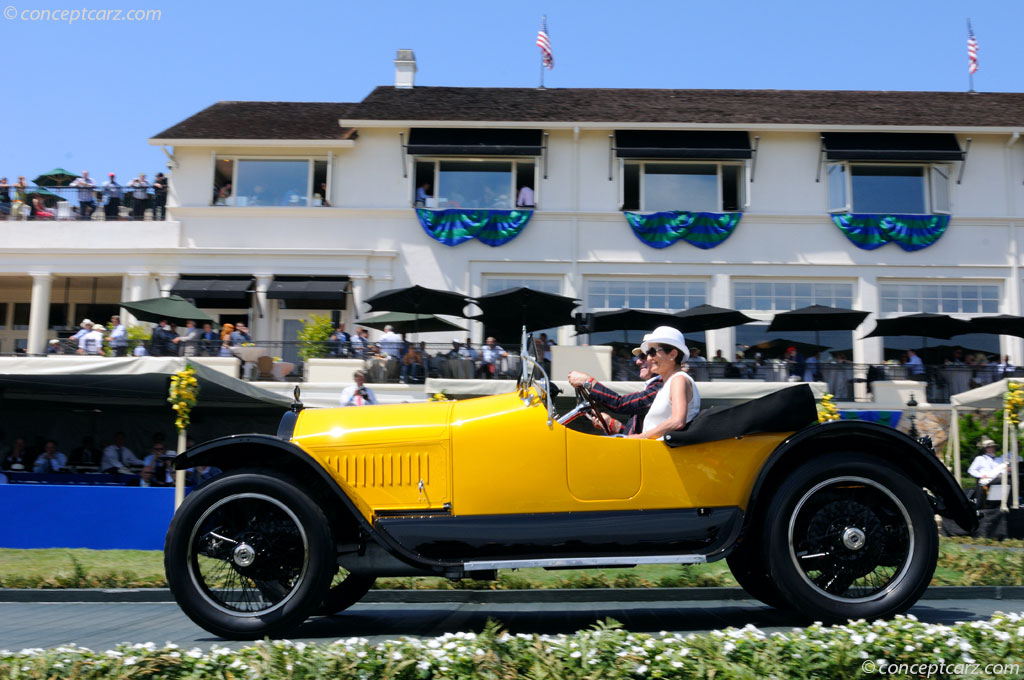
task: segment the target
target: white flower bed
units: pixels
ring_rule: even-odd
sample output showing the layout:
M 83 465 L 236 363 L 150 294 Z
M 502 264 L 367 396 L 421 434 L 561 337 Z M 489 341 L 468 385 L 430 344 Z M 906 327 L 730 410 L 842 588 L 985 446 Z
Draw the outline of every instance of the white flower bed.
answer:
M 431 639 L 403 638 L 374 645 L 362 638 L 350 638 L 323 645 L 268 640 L 237 651 L 214 645 L 207 651 L 142 643 L 97 653 L 77 646 L 0 652 L 0 678 L 229 678 L 358 679 L 497 678 L 607 679 L 630 678 L 849 678 L 882 675 L 890 677 L 921 677 L 1024 678 L 1024 616 L 998 613 L 991 619 L 947 626 L 922 623 L 912 616 L 872 622 L 858 621 L 835 627 L 816 626 L 768 635 L 754 627 L 685 635 L 664 632 L 654 635 L 626 632 L 612 622 L 570 635 L 512 635 L 491 624 L 482 634 L 454 633 Z

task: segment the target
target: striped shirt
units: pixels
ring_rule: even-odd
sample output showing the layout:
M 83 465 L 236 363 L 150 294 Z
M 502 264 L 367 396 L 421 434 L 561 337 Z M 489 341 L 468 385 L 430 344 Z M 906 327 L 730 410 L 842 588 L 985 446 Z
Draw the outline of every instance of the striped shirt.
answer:
M 660 376 L 655 376 L 647 381 L 644 388 L 640 391 L 625 395 L 621 395 L 595 380 L 591 388 L 591 394 L 597 404 L 604 407 L 612 412 L 632 415 L 622 430 L 626 434 L 635 434 L 641 432 L 643 427 L 643 420 L 661 387 L 663 382 Z

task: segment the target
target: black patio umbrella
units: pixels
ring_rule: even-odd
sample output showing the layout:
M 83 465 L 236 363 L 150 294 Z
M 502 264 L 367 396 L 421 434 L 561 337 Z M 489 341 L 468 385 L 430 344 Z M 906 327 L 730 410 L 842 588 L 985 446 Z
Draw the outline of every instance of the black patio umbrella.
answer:
M 789 347 L 794 347 L 798 353 L 806 357 L 830 348 L 826 346 L 790 340 L 785 338 L 775 338 L 751 346 L 751 349 L 761 353 L 764 358 L 777 358 L 784 355 Z
M 58 167 L 35 178 L 33 182 L 39 186 L 58 187 L 67 186 L 75 179 L 80 176 Z
M 856 329 L 869 314 L 869 312 L 821 305 L 813 305 L 802 308 L 776 314 L 768 328 L 768 332 L 807 331 L 815 331 L 815 343 L 820 345 L 820 331 L 851 331 Z
M 587 333 L 623 331 L 623 340 L 626 340 L 625 332 L 644 330 L 651 331 L 660 326 L 669 326 L 681 329 L 682 325 L 679 318 L 670 313 L 623 308 L 616 310 L 592 313 Z
M 483 313 L 472 318 L 480 320 L 487 326 L 489 334 L 504 342 L 518 342 L 521 338 L 521 327 L 526 326 L 528 330 L 537 330 L 571 324 L 573 311 L 581 302 L 577 299 L 540 291 L 524 287 L 517 287 L 478 297 L 475 301 Z
M 1008 335 L 1018 337 L 1024 337 L 1024 316 L 1008 315 L 1005 314 L 996 316 L 975 317 L 970 320 L 970 332 L 975 333 L 979 333 L 1003 335 Z
M 187 300 L 177 295 L 134 301 L 123 301 L 118 303 L 141 321 L 156 322 L 164 320 L 178 324 L 191 320 L 201 323 L 214 321 L 210 317 Z
M 738 311 L 726 308 L 722 308 L 706 304 L 702 304 L 681 312 L 677 312 L 674 316 L 682 322 L 675 326 L 684 333 L 689 332 L 695 332 L 736 326 L 749 323 L 756 320 Z
M 387 290 L 372 296 L 365 301 L 373 312 L 404 312 L 414 314 L 439 314 L 466 317 L 463 309 L 471 299 L 462 294 L 415 285 L 407 287 Z
M 443 331 L 465 331 L 466 329 L 460 326 L 433 315 L 427 314 L 413 314 L 401 312 L 393 312 L 357 320 L 358 325 L 381 330 L 386 326 L 390 325 L 396 333 L 438 332 Z
M 927 338 L 949 339 L 954 336 L 972 332 L 971 323 L 942 314 L 926 313 L 916 313 L 888 319 L 879 319 L 875 329 L 865 337 L 904 336 L 920 336 L 925 346 Z

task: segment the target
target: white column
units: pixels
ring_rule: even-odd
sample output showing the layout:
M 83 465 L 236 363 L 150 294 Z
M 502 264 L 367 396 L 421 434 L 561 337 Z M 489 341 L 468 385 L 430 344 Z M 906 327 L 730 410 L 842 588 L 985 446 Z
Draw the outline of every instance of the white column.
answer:
M 274 278 L 273 274 L 255 274 L 254 305 L 254 313 L 251 320 L 250 331 L 254 340 L 271 340 L 273 327 L 271 315 L 268 306 L 267 292 Z
M 163 297 L 170 297 L 172 289 L 181 276 L 176 272 L 160 272 L 158 275 L 159 284 L 158 291 L 158 296 Z
M 346 328 L 349 333 L 355 333 L 355 320 L 362 315 L 362 302 L 372 294 L 369 292 L 370 282 L 368 275 L 351 275 L 351 303 L 343 313 L 342 318 L 346 324 Z
M 50 272 L 30 272 L 32 279 L 27 351 L 30 354 L 41 355 L 45 352 L 47 340 L 50 300 L 53 276 Z
M 150 273 L 145 271 L 128 271 L 122 279 L 122 301 L 126 301 L 130 302 L 145 299 L 146 295 L 145 293 L 146 287 L 149 281 Z M 122 322 L 126 327 L 138 324 L 138 320 L 123 307 L 119 310 Z
M 714 356 L 717 350 L 721 349 L 724 357 L 731 361 L 735 355 L 735 333 L 733 327 L 706 331 L 706 357 L 709 361 Z M 708 304 L 725 308 L 732 308 L 731 297 L 731 275 L 718 273 L 712 275 L 708 295 Z
M 884 360 L 884 339 L 879 337 L 860 339 L 875 327 L 881 305 L 879 295 L 877 277 L 873 275 L 859 276 L 854 299 L 854 309 L 874 312 L 854 333 L 852 361 L 856 364 L 881 364 Z M 867 399 L 867 388 L 866 383 L 859 382 L 854 384 L 855 388 L 855 398 L 862 400 Z M 858 371 L 857 377 L 866 377 L 866 371 Z

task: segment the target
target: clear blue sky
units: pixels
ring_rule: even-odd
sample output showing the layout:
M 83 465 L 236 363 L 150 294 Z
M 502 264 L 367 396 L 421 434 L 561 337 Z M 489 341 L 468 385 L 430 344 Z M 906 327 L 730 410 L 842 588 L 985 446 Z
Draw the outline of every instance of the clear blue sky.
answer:
M 1 0 L 0 37 L 4 57 L 2 175 L 33 177 L 58 165 L 77 173 L 86 168 L 98 179 L 113 170 L 122 178 L 164 169 L 162 151 L 147 144 L 147 138 L 218 100 L 358 101 L 377 85 L 393 83 L 395 49 L 414 48 L 419 66 L 417 85 L 474 86 L 537 86 L 540 50 L 533 44 L 541 15 L 547 13 L 556 67 L 545 76 L 548 87 L 855 89 L 964 91 L 967 87 L 966 18 L 970 14 L 980 45 L 980 69 L 974 84 L 981 91 L 1024 91 L 1024 42 L 1020 38 L 1024 7 L 1020 0 L 961 2 L 942 0 L 775 1 L 696 2 L 692 0 L 620 1 L 521 0 L 509 3 L 480 0 L 235 2 L 230 0 L 74 0 Z M 160 9 L 159 21 L 22 21 L 35 9 L 108 9 Z

